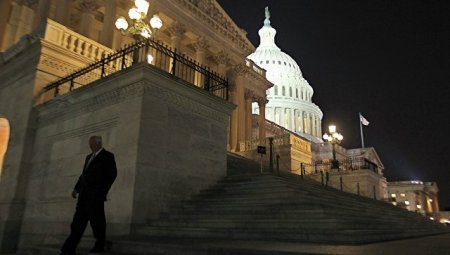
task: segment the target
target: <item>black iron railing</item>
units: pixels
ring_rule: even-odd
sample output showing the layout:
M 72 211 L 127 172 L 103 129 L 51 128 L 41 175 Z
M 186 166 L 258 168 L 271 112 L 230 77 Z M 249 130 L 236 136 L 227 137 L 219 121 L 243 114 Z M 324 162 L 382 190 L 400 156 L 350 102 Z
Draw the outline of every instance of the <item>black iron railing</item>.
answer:
M 371 162 L 366 159 L 362 158 L 351 158 L 353 159 L 339 160 L 339 169 L 345 171 L 350 171 L 364 169 L 368 169 L 378 174 L 378 167 L 375 163 Z M 321 171 L 328 171 L 332 169 L 332 164 L 330 160 L 325 160 L 321 161 L 315 161 L 314 164 L 314 172 L 317 173 Z
M 227 79 L 206 67 L 197 63 L 188 57 L 180 54 L 159 42 L 154 41 L 150 39 L 146 39 L 135 43 L 104 57 L 100 60 L 85 67 L 44 87 L 43 92 L 45 93 L 50 92 L 54 96 L 69 92 L 77 88 L 81 87 L 112 74 L 125 69 L 136 63 L 144 61 L 161 70 L 187 82 L 214 95 L 222 98 L 228 100 L 228 83 Z M 151 55 L 152 61 L 148 60 L 147 55 Z

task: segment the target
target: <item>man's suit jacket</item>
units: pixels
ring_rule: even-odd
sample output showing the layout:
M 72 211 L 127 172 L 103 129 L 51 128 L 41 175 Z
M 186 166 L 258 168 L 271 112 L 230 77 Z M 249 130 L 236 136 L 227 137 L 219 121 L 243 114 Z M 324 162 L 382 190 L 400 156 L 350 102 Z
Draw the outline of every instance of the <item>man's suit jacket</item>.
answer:
M 80 193 L 80 197 L 90 198 L 90 199 L 106 201 L 106 196 L 117 175 L 116 163 L 115 162 L 114 154 L 104 149 L 102 149 L 92 160 L 89 165 L 87 165 L 92 153 L 86 156 L 85 162 L 82 175 L 79 178 L 75 186 L 74 190 Z

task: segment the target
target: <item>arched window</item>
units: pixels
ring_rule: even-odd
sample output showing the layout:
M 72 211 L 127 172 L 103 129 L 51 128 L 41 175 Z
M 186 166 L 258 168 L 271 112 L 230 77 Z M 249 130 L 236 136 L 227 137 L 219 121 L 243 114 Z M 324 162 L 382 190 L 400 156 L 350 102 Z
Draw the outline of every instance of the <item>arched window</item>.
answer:
M 1 177 L 2 171 L 3 169 L 4 157 L 6 153 L 8 146 L 9 139 L 10 135 L 10 128 L 9 121 L 5 118 L 0 117 L 0 179 Z
M 286 93 L 285 89 L 284 85 L 283 87 L 282 85 L 282 96 L 285 96 L 286 95 L 285 91 Z
M 296 88 L 296 98 L 300 97 L 299 96 L 298 92 L 298 88 Z
M 278 88 L 275 84 L 274 89 L 274 94 L 275 96 L 278 95 Z
M 292 97 L 292 87 L 289 87 L 289 96 Z

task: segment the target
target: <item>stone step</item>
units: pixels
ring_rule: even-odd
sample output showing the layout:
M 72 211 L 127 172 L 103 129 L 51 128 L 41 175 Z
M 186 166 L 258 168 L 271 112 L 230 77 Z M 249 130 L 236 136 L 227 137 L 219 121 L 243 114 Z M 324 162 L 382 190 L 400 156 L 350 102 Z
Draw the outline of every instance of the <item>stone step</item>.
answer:
M 379 230 L 384 229 L 388 231 L 396 229 L 415 229 L 419 230 L 424 228 L 422 226 L 412 225 L 406 222 L 403 223 L 391 222 L 393 224 L 385 224 L 389 222 L 369 221 L 352 221 L 340 219 L 318 219 L 314 220 L 308 219 L 196 219 L 191 221 L 181 220 L 176 220 L 158 221 L 150 225 L 153 227 L 170 227 L 189 228 L 193 227 L 212 228 L 251 228 L 255 231 L 268 228 L 275 229 L 314 229 L 331 230 L 333 231 L 343 229 L 364 229 Z
M 266 219 L 290 218 L 294 219 L 301 218 L 309 219 L 313 220 L 317 218 L 323 219 L 324 218 L 331 218 L 348 219 L 358 221 L 371 221 L 396 222 L 400 220 L 393 218 L 388 215 L 377 215 L 373 216 L 364 214 L 357 214 L 346 211 L 339 210 L 333 211 L 325 211 L 322 209 L 316 209 L 312 210 L 303 208 L 299 209 L 280 209 L 275 207 L 273 208 L 263 208 L 259 209 L 255 208 L 242 208 L 228 207 L 220 208 L 214 207 L 216 208 L 196 208 L 173 211 L 173 210 L 169 213 L 161 214 L 161 218 L 188 220 L 207 218 L 226 218 L 231 219 L 236 218 L 240 219 L 251 218 L 268 218 Z M 404 222 L 411 222 L 408 217 Z M 425 217 L 423 221 L 429 221 Z
M 138 230 L 138 234 L 147 236 L 197 238 L 214 238 L 244 240 L 261 240 L 284 241 L 307 242 L 330 243 L 355 244 L 379 241 L 421 236 L 430 234 L 429 230 L 406 229 L 400 230 L 356 230 L 352 229 L 335 231 L 310 230 L 296 229 L 274 229 L 268 228 L 257 231 L 245 228 L 198 228 L 200 227 L 193 228 L 163 227 L 146 227 Z M 432 234 L 440 233 L 436 231 Z

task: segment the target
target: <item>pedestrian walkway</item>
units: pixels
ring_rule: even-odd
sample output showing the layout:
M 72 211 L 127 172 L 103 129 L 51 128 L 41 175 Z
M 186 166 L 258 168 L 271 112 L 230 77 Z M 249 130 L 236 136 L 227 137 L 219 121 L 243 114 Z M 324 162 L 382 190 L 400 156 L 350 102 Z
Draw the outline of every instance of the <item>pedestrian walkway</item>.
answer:
M 203 255 L 450 255 L 450 234 L 438 235 L 416 238 L 359 245 L 338 245 L 316 244 L 297 243 L 287 242 L 253 241 L 219 240 L 180 239 L 164 240 L 146 240 L 147 247 L 134 254 L 157 255 L 184 255 L 188 254 Z M 42 248 L 34 250 L 33 255 L 55 255 L 59 254 L 59 248 L 55 247 L 42 247 Z M 79 255 L 88 255 L 87 248 L 79 250 Z M 124 255 L 129 253 L 107 253 L 103 255 Z M 143 240 L 138 241 L 131 241 L 127 244 L 131 245 L 134 242 L 142 242 Z M 116 240 L 113 242 L 128 242 Z
M 247 254 L 275 254 L 298 255 L 313 254 L 317 255 L 321 254 L 334 255 L 401 255 L 405 254 L 410 255 L 450 255 L 450 234 L 444 234 L 440 235 L 430 236 L 425 237 L 384 242 L 360 245 L 335 245 L 313 244 L 306 244 L 279 242 L 235 241 L 231 241 L 227 244 L 211 243 L 210 246 L 221 247 L 228 246 L 229 250 L 235 250 L 239 254 L 244 254 L 245 249 L 250 252 Z

